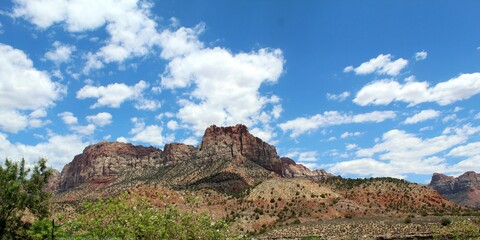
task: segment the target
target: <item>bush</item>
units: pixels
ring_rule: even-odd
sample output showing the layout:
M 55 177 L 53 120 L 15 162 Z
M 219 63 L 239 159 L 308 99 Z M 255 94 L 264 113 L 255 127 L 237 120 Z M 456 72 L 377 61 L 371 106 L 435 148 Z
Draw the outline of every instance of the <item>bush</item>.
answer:
M 111 198 L 94 202 L 85 202 L 82 207 L 81 211 L 77 212 L 74 219 L 62 219 L 62 226 L 58 235 L 59 237 L 70 238 L 93 239 L 206 239 L 226 239 L 230 236 L 228 223 L 221 221 L 214 221 L 208 214 L 182 213 L 174 205 L 166 205 L 162 208 L 157 207 L 152 204 L 149 199 L 136 195 L 132 197 L 126 194 L 116 198 Z
M 404 223 L 406 224 L 410 224 L 412 221 L 413 220 L 409 217 L 407 217 L 404 219 Z
M 441 225 L 443 226 L 447 226 L 451 224 L 451 220 L 448 218 L 445 217 L 441 219 Z

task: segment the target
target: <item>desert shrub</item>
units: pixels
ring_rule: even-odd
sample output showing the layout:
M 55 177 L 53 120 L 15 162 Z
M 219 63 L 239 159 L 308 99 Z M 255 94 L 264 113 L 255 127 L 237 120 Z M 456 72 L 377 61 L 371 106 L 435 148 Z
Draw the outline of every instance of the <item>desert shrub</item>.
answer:
M 180 212 L 174 205 L 166 205 L 160 208 L 153 205 L 148 198 L 137 196 L 132 197 L 126 194 L 116 198 L 111 198 L 94 202 L 85 202 L 80 210 L 75 215 L 73 219 L 61 219 L 62 223 L 57 236 L 70 239 L 178 239 L 227 239 L 231 237 L 228 224 L 223 221 L 214 221 L 208 214 L 186 213 Z
M 440 226 L 436 227 L 433 231 L 433 235 L 435 239 L 477 239 L 480 235 L 480 221 L 470 220 L 472 219 L 464 219 L 466 220 L 456 221 L 445 226 Z
M 412 221 L 413 220 L 409 217 L 407 217 L 404 219 L 404 223 L 407 224 L 411 223 Z
M 445 217 L 441 219 L 441 225 L 443 226 L 447 226 L 451 224 L 451 220 L 449 218 Z

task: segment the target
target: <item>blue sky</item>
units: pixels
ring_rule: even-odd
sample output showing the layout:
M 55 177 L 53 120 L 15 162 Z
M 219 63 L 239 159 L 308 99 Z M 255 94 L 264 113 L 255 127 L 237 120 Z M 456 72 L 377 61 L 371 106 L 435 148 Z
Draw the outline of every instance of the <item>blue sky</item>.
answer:
M 222 125 L 246 124 L 253 134 L 275 145 L 280 156 L 288 156 L 313 169 L 322 168 L 345 177 L 392 176 L 426 184 L 434 171 L 455 175 L 469 170 L 480 171 L 480 59 L 479 2 L 430 1 L 236 1 L 165 1 L 13 0 L 0 3 L 0 117 L 0 157 L 33 161 L 40 157 L 47 157 L 53 167 L 60 169 L 87 145 L 101 141 L 121 141 L 163 148 L 165 143 L 180 142 L 197 145 L 205 128 L 213 124 Z

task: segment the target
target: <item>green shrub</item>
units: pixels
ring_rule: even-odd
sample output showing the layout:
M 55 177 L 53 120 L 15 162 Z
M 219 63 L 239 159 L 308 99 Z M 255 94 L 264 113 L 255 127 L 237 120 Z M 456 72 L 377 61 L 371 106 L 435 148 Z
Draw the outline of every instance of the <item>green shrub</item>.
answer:
M 66 238 L 83 239 L 226 239 L 231 237 L 228 224 L 223 221 L 214 221 L 208 214 L 182 213 L 174 205 L 166 205 L 160 208 L 153 205 L 148 198 L 137 196 L 130 196 L 126 194 L 116 198 L 111 198 L 94 202 L 85 202 L 82 207 L 81 211 L 77 212 L 73 219 L 62 219 L 62 226 L 57 236 Z
M 412 221 L 413 220 L 409 217 L 407 217 L 404 219 L 404 223 L 407 224 L 411 223 Z
M 451 224 L 451 220 L 448 218 L 445 217 L 441 219 L 441 225 L 443 226 L 447 226 Z

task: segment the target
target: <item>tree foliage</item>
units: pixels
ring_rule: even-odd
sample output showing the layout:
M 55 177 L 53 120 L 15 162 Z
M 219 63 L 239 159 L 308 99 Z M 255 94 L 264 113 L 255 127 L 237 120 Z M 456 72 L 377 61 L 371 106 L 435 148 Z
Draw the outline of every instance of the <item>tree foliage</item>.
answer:
M 104 199 L 93 202 L 85 202 L 79 211 L 76 212 L 74 217 L 59 219 L 62 221 L 59 234 L 61 237 L 81 239 L 182 239 L 226 239 L 231 238 L 228 228 L 228 224 L 223 221 L 215 221 L 205 213 L 201 214 L 192 212 L 188 213 L 179 211 L 174 205 L 168 204 L 161 206 L 156 206 L 147 198 L 136 195 L 132 196 L 125 194 L 115 198 Z
M 2 167 L 0 163 L 0 239 L 25 239 L 28 233 L 27 231 L 31 225 L 31 221 L 27 221 L 28 218 L 43 218 L 49 215 L 48 201 L 51 194 L 41 190 L 48 181 L 48 179 L 51 174 L 51 169 L 46 167 L 46 159 L 41 159 L 33 165 L 33 169 L 26 168 L 24 158 L 19 162 L 12 161 L 7 159 Z

